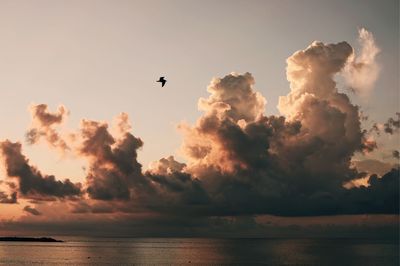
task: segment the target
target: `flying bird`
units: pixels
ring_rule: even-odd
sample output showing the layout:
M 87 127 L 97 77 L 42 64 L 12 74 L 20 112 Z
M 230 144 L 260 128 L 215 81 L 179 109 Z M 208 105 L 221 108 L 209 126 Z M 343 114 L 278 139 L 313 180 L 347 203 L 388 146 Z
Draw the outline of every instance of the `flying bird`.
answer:
M 161 82 L 162 87 L 164 87 L 164 86 L 167 81 L 167 79 L 166 81 L 164 77 L 160 77 L 158 81 L 156 82 Z

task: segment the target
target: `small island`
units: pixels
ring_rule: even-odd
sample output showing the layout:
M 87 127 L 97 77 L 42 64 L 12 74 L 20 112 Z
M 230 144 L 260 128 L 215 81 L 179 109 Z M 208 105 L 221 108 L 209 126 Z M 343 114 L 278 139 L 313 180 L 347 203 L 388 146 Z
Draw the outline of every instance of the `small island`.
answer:
M 54 238 L 44 237 L 37 238 L 31 237 L 0 237 L 0 242 L 3 241 L 3 242 L 7 241 L 24 242 L 65 242 L 61 240 L 52 239 Z

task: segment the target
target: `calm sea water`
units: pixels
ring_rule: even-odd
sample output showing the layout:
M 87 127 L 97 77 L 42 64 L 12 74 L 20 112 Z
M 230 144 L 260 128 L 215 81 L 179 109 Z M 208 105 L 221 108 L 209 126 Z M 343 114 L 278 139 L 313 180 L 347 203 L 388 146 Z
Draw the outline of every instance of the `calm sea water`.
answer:
M 363 239 L 229 239 L 173 238 L 70 238 L 66 243 L 34 243 L 0 242 L 0 265 L 134 265 L 146 265 L 165 264 L 169 265 L 186 264 L 217 265 L 227 265 L 231 264 L 244 265 L 264 264 L 275 265 L 399 265 L 399 245 L 397 241 L 389 240 Z

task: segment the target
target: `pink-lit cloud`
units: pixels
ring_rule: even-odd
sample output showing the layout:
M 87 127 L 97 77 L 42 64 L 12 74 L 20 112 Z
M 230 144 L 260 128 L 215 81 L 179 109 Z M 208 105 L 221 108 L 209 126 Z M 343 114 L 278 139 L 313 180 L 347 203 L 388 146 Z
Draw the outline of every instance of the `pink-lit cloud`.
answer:
M 31 221 L 45 221 L 48 216 L 59 220 L 86 217 L 91 225 L 96 218 L 102 217 L 108 221 L 114 218 L 151 217 L 165 221 L 179 216 L 179 222 L 190 223 L 185 217 L 202 220 L 212 217 L 219 217 L 249 215 L 310 216 L 369 213 L 398 214 L 399 178 L 399 167 L 386 167 L 381 171 L 363 171 L 360 163 L 356 168 L 352 159 L 355 154 L 369 152 L 377 148 L 376 143 L 361 126 L 362 116 L 358 106 L 352 103 L 349 97 L 339 90 L 334 75 L 350 73 L 354 88 L 367 91 L 376 78 L 372 79 L 366 84 L 358 82 L 359 76 L 368 74 L 374 62 L 377 51 L 371 34 L 362 30 L 360 36 L 363 46 L 360 57 L 355 58 L 354 49 L 346 42 L 327 44 L 316 41 L 304 49 L 296 52 L 287 59 L 287 78 L 290 84 L 290 92 L 279 99 L 280 116 L 268 116 L 265 112 L 266 99 L 257 91 L 255 79 L 251 73 L 232 73 L 220 78 L 214 78 L 208 87 L 209 97 L 199 99 L 198 106 L 203 113 L 193 125 L 185 123 L 178 125 L 183 137 L 182 152 L 187 162 L 179 162 L 172 155 L 153 162 L 148 170 L 144 171 L 138 157 L 138 152 L 144 145 L 142 139 L 134 135 L 127 113 L 119 114 L 112 125 L 105 121 L 82 119 L 79 129 L 69 134 L 70 138 L 60 128 L 68 112 L 65 107 L 60 106 L 56 112 L 51 112 L 45 103 L 31 107 L 33 119 L 32 125 L 27 134 L 28 144 L 36 144 L 41 138 L 57 149 L 67 150 L 88 163 L 83 184 L 75 184 L 68 180 L 60 181 L 55 176 L 44 174 L 35 167 L 23 153 L 22 144 L 5 140 L 0 143 L 0 149 L 8 180 L 16 180 L 17 186 L 9 191 L 0 193 L 0 203 L 17 203 L 17 197 L 33 201 L 23 209 Z M 391 119 L 386 125 L 396 134 L 397 120 Z M 54 210 L 62 206 L 68 213 L 59 214 Z M 367 52 L 376 51 L 368 57 Z M 350 72 L 349 64 L 355 69 Z

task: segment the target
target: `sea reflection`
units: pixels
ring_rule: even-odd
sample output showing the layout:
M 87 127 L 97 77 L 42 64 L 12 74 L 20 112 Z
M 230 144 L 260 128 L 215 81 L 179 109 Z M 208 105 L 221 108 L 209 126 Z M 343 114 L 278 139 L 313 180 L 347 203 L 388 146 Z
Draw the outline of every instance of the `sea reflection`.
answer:
M 385 240 L 351 239 L 218 239 L 196 238 L 81 238 L 77 239 L 72 238 L 64 243 L 26 243 L 6 242 L 0 243 L 0 265 L 24 265 L 28 264 L 43 265 L 107 265 L 158 264 L 201 264 L 205 265 L 216 264 L 239 264 L 246 265 L 253 264 L 288 265 L 298 264 L 337 265 L 399 265 L 398 242 Z

